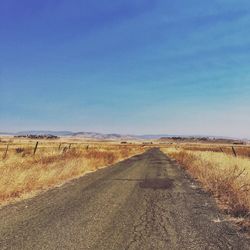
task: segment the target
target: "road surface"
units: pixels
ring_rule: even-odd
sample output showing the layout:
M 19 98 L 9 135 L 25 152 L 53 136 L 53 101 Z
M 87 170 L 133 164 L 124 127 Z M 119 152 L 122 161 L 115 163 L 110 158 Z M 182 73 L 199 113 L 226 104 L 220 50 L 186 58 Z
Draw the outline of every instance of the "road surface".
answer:
M 101 249 L 144 249 L 172 249 L 237 249 L 241 250 L 250 249 L 249 241 L 238 234 L 235 226 L 225 221 L 223 216 L 218 210 L 213 199 L 199 188 L 176 164 L 168 158 L 158 149 L 151 149 L 145 153 L 131 158 L 115 165 L 84 176 L 55 189 L 43 193 L 32 199 L 26 200 L 0 209 L 0 249 L 92 249 L 96 250 Z

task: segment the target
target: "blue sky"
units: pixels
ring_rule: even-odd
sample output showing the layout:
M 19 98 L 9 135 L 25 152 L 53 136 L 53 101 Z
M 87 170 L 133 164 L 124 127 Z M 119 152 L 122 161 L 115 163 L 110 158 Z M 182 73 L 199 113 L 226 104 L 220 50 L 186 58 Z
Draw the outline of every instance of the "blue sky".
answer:
M 61 1 L 50 0 L 36 1 L 1 0 L 0 5 L 0 131 L 16 131 L 30 129 L 41 129 L 133 133 L 139 134 L 152 133 L 221 135 L 225 136 L 250 137 L 250 1 L 212 0 L 208 1 L 192 0 L 158 0 L 123 0 L 95 1 L 91 0 Z

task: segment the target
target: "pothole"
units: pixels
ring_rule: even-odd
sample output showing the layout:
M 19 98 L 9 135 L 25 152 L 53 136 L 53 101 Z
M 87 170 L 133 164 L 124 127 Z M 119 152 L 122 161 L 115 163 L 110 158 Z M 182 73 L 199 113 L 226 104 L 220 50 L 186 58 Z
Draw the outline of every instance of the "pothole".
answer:
M 150 178 L 148 179 L 144 179 L 144 181 L 140 182 L 139 185 L 142 188 L 157 189 L 168 189 L 173 187 L 173 180 L 168 178 L 158 178 L 160 179 L 154 178 Z

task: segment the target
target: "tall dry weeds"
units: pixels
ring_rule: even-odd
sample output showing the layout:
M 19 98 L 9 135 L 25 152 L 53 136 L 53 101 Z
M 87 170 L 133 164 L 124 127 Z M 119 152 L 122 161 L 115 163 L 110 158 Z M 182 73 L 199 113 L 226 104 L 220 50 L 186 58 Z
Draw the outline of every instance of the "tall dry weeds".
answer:
M 17 150 L 12 147 L 12 152 L 11 150 L 5 159 L 0 161 L 0 204 L 5 203 L 14 199 L 22 197 L 27 194 L 52 187 L 61 184 L 66 181 L 80 176 L 88 171 L 92 171 L 104 166 L 108 166 L 133 155 L 141 153 L 143 149 L 139 146 L 125 147 L 115 145 L 97 146 L 99 145 L 89 148 L 76 146 L 66 150 L 58 150 L 58 146 L 54 148 L 38 148 L 38 151 L 36 155 L 29 154 L 32 150 L 32 148 L 19 149 Z
M 223 153 L 215 152 L 200 152 L 172 149 L 162 150 L 172 158 L 176 159 L 192 176 L 198 179 L 207 190 L 217 197 L 220 202 L 224 205 L 226 210 L 231 214 L 235 216 L 241 216 L 249 218 L 250 214 L 250 160 L 246 158 L 234 157 Z

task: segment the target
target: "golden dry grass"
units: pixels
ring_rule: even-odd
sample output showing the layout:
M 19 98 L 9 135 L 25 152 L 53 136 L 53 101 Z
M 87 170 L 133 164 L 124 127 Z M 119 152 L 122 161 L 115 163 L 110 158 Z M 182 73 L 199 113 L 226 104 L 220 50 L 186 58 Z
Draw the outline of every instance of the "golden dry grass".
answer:
M 226 154 L 233 155 L 234 155 L 233 150 L 234 149 L 237 156 L 239 156 L 250 157 L 250 146 L 248 145 L 242 145 L 226 144 L 222 144 L 212 143 L 214 144 L 205 143 L 201 144 L 201 143 L 184 143 L 177 146 L 186 150 L 195 151 L 203 151 L 218 152 L 222 152 Z
M 236 157 L 221 152 L 199 151 L 171 148 L 162 149 L 162 151 L 172 158 L 176 159 L 193 177 L 197 178 L 200 183 L 210 192 L 217 197 L 220 202 L 229 213 L 235 216 L 242 216 L 249 219 L 250 213 L 250 159 L 245 157 Z
M 2 204 L 24 196 L 25 195 L 49 188 L 63 183 L 68 180 L 78 177 L 89 171 L 93 171 L 101 167 L 110 165 L 139 153 L 143 152 L 143 148 L 137 145 L 127 145 L 123 146 L 119 145 L 104 143 L 94 143 L 90 144 L 76 143 L 72 144 L 69 150 L 69 141 L 64 141 L 59 150 L 60 141 L 39 141 L 39 145 L 36 154 L 33 156 L 33 151 L 36 141 L 28 140 L 21 140 L 19 139 L 11 141 L 6 158 L 0 160 L 0 204 Z M 0 147 L 1 158 L 4 154 L 7 142 L 7 141 L 1 142 Z

